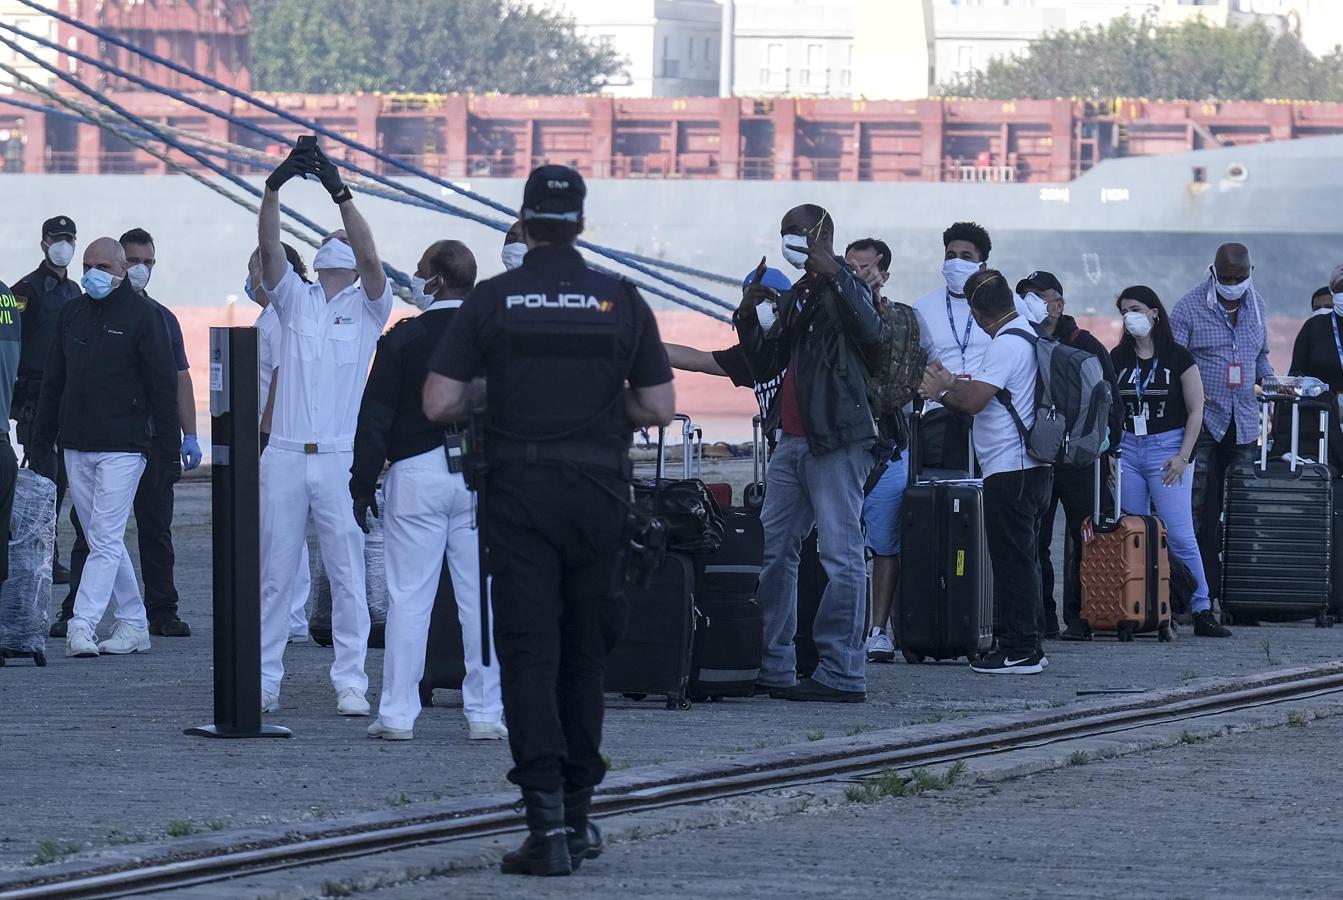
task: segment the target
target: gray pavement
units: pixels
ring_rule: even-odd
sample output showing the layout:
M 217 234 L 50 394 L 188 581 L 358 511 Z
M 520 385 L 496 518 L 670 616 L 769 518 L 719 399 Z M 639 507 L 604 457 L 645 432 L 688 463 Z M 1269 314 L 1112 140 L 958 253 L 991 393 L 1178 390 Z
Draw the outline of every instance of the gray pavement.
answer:
M 179 488 L 177 542 L 182 613 L 197 631 L 191 639 L 157 639 L 149 655 L 91 660 L 65 660 L 55 645 L 50 667 L 40 670 L 20 661 L 0 670 L 0 745 L 5 765 L 5 788 L 0 794 L 0 856 L 0 869 L 28 866 L 46 840 L 84 853 L 118 843 L 164 839 L 167 834 L 268 823 L 320 820 L 361 811 L 394 809 L 419 801 L 473 796 L 505 789 L 508 751 L 504 744 L 467 743 L 458 694 L 439 692 L 440 707 L 425 711 L 409 744 L 389 744 L 364 738 L 365 720 L 340 719 L 326 676 L 331 651 L 306 644 L 290 647 L 282 710 L 270 720 L 294 728 L 295 738 L 283 741 L 217 742 L 181 736 L 181 729 L 211 718 L 208 485 L 196 483 Z M 1240 674 L 1343 657 L 1343 630 L 1291 625 L 1239 630 L 1231 641 L 1194 640 L 1186 629 L 1174 644 L 1102 642 L 1048 645 L 1052 666 L 1039 678 L 996 679 L 972 674 L 963 664 L 871 666 L 868 703 L 856 706 L 792 704 L 764 699 L 698 704 L 687 712 L 668 712 L 658 703 L 611 698 L 605 749 L 615 769 L 697 759 L 945 718 L 1067 704 L 1084 691 L 1171 687 L 1196 678 Z M 368 660 L 372 700 L 380 685 L 381 651 L 371 651 Z
M 358 894 L 371 900 L 466 896 L 474 898 L 642 898 L 727 897 L 768 900 L 781 897 L 867 898 L 881 896 L 920 898 L 1086 898 L 1090 900 L 1131 900 L 1135 898 L 1289 898 L 1338 896 L 1338 813 L 1343 787 L 1333 770 L 1343 732 L 1343 721 L 1332 719 L 1069 767 L 1017 781 L 976 785 L 867 804 L 840 804 L 761 822 L 689 831 L 619 844 L 570 879 L 517 879 L 482 869 Z

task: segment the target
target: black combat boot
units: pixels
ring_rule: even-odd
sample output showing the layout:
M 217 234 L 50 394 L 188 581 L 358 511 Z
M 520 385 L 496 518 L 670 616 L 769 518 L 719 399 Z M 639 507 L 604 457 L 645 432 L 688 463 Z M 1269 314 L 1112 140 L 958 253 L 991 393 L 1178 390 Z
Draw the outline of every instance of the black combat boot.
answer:
M 523 789 L 522 796 L 529 833 L 521 847 L 505 855 L 501 863 L 501 873 L 548 876 L 571 874 L 572 869 L 567 839 L 563 789 L 557 788 L 550 791 Z
M 597 859 L 604 849 L 601 832 L 597 825 L 589 820 L 589 810 L 594 788 L 589 787 L 578 789 L 566 789 L 564 796 L 568 851 L 573 869 L 577 870 L 584 859 Z

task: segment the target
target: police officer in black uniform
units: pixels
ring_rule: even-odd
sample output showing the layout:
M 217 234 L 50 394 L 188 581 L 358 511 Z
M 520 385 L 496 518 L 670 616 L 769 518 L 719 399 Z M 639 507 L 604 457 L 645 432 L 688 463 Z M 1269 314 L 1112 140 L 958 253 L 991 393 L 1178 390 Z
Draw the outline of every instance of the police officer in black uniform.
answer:
M 77 234 L 76 224 L 68 216 L 58 215 L 45 221 L 42 226 L 40 244 L 45 257 L 35 270 L 14 283 L 12 290 L 22 319 L 22 349 L 14 389 L 12 412 L 18 439 L 29 459 L 41 453 L 31 446 L 31 432 L 43 375 L 55 332 L 56 318 L 63 306 L 83 293 L 78 281 L 68 278 L 67 269 L 75 254 Z M 56 512 L 59 516 L 67 485 L 63 461 L 58 456 Z M 66 584 L 70 577 L 56 553 L 53 557 L 53 584 Z M 52 624 L 50 637 L 65 637 L 68 615 L 64 615 Z
M 672 373 L 651 311 L 631 285 L 589 269 L 573 244 L 583 229 L 584 182 L 568 167 L 543 166 L 530 173 L 521 212 L 528 250 L 522 266 L 480 284 L 470 295 L 432 358 L 424 395 L 425 413 L 432 419 L 451 422 L 465 415 L 482 391 L 472 381 L 485 376 L 487 472 L 483 513 L 504 704 L 514 765 L 507 777 L 521 788 L 530 835 L 520 849 L 504 856 L 504 873 L 560 876 L 601 851 L 600 833 L 586 820 L 593 788 L 606 774 L 600 751 L 606 640 L 602 621 L 619 602 L 630 473 L 629 448 L 634 427 L 668 424 L 675 407 Z

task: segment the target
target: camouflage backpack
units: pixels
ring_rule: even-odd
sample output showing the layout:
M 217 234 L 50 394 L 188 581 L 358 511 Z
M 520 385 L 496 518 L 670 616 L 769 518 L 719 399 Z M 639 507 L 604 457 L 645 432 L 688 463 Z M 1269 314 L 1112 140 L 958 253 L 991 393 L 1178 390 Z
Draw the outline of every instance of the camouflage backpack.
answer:
M 882 335 L 880 345 L 876 351 L 868 391 L 869 402 L 874 416 L 879 419 L 898 416 L 903 409 L 916 395 L 927 361 L 927 354 L 921 345 L 921 335 L 917 316 L 912 306 L 894 301 L 883 301 L 877 305 L 882 325 Z

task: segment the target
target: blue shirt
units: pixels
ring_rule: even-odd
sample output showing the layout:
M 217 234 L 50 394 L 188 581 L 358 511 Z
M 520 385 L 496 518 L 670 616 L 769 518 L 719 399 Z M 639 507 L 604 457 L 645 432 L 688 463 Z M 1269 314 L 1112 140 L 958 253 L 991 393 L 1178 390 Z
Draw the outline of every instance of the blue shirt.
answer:
M 168 337 L 177 372 L 187 371 L 190 367 L 185 352 L 183 335 L 178 319 L 172 311 L 147 294 L 141 295 L 154 306 L 161 314 Z

